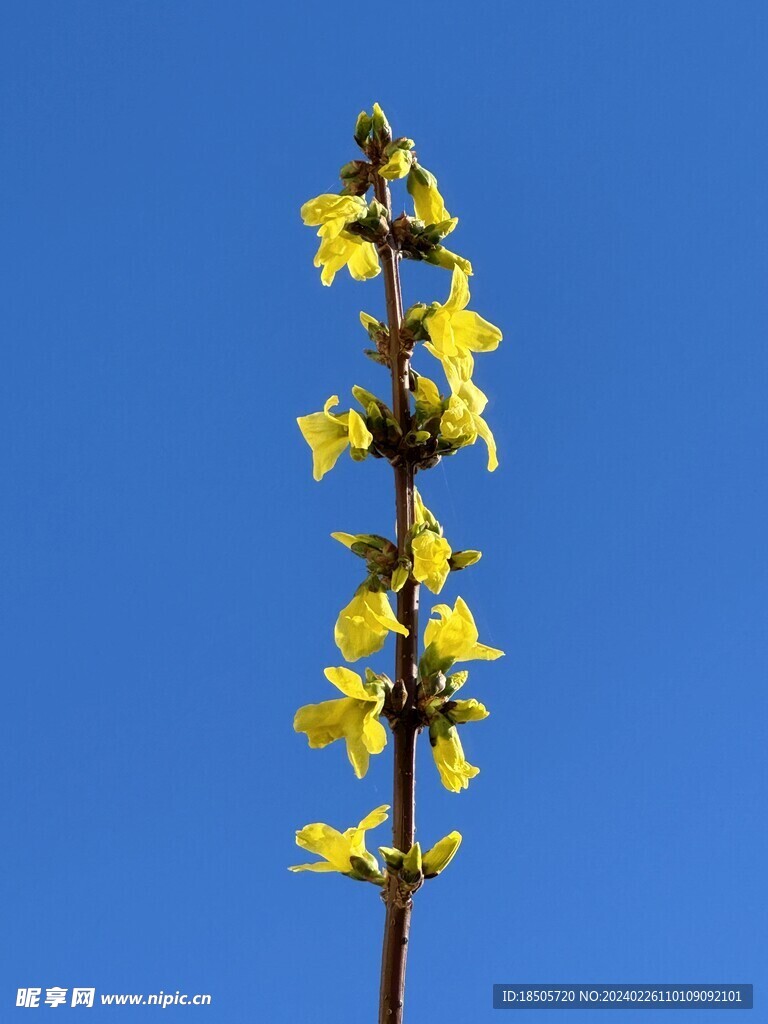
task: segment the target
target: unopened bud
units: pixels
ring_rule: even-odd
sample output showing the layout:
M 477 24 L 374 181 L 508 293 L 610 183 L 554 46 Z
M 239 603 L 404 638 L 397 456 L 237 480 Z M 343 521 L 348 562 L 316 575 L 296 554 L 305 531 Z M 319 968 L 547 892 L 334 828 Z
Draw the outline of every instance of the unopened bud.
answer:
M 354 139 L 362 149 L 370 134 L 372 126 L 372 117 L 363 110 L 358 116 L 354 133 Z
M 390 142 L 392 138 L 392 133 L 391 128 L 383 111 L 378 103 L 373 104 L 372 126 L 374 137 L 381 143 L 386 144 Z
M 404 856 L 403 852 L 395 848 L 385 847 L 379 847 L 379 850 L 388 868 L 394 871 L 399 871 L 403 863 Z
M 412 883 L 418 882 L 422 876 L 422 857 L 420 843 L 415 843 L 404 857 L 400 872 L 400 876 L 405 882 Z
M 393 592 L 399 592 L 408 580 L 410 573 L 410 563 L 406 564 L 398 563 L 391 576 L 391 588 Z
M 482 553 L 476 550 L 469 549 L 455 552 L 449 558 L 449 565 L 452 570 L 457 571 L 465 568 L 477 563 L 482 558 Z

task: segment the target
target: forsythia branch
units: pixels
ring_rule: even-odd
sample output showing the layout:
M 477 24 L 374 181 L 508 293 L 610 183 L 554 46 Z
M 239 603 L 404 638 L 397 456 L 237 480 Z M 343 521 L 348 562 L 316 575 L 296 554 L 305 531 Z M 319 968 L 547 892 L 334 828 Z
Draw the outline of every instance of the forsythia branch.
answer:
M 419 163 L 413 139 L 394 137 L 382 109 L 375 103 L 372 112 L 359 114 L 353 135 L 365 158 L 353 160 L 341 167 L 341 192 L 316 196 L 302 206 L 303 223 L 317 228 L 320 244 L 314 259 L 324 285 L 330 286 L 343 266 L 359 282 L 383 275 L 386 319 L 360 313 L 361 323 L 374 347 L 365 353 L 391 373 L 391 405 L 358 385 L 351 392 L 360 408 L 334 413 L 340 398 L 331 395 L 321 411 L 297 418 L 300 429 L 312 451 L 314 479 L 321 480 L 346 450 L 358 462 L 370 457 L 388 460 L 394 472 L 397 533 L 394 541 L 374 534 L 333 533 L 333 537 L 365 562 L 366 575 L 337 618 L 333 637 L 345 661 L 354 663 L 381 650 L 391 633 L 396 637 L 394 678 L 365 667 L 363 676 L 343 665 L 325 668 L 326 678 L 343 696 L 299 708 L 293 728 L 306 735 L 311 748 L 323 748 L 343 738 L 355 776 L 364 778 L 372 755 L 380 754 L 387 744 L 386 720 L 394 739 L 393 845 L 378 847 L 382 862 L 365 848 L 365 834 L 386 820 L 389 807 L 381 805 L 344 833 L 318 822 L 296 832 L 296 844 L 323 859 L 293 867 L 291 871 L 334 872 L 379 887 L 386 909 L 379 1009 L 379 1024 L 402 1024 L 406 961 L 413 893 L 445 869 L 460 846 L 462 836 L 453 830 L 424 854 L 415 838 L 415 751 L 418 734 L 427 730 L 439 778 L 448 791 L 461 792 L 480 771 L 465 760 L 458 727 L 487 717 L 488 711 L 480 701 L 454 697 L 469 677 L 466 670 L 453 671 L 459 661 L 497 659 L 503 652 L 480 643 L 473 616 L 463 600 L 436 605 L 424 631 L 423 652 L 418 654 L 419 585 L 438 595 L 451 575 L 479 561 L 480 551 L 454 549 L 413 483 L 415 476 L 480 439 L 487 445 L 489 472 L 498 468 L 496 442 L 483 414 L 488 399 L 473 381 L 475 355 L 496 350 L 502 337 L 499 329 L 469 309 L 471 264 L 442 244 L 459 222 L 447 210 L 434 175 Z M 445 302 L 417 303 L 404 310 L 399 269 L 403 259 L 422 261 L 451 270 L 450 288 Z M 410 367 L 418 343 L 443 369 L 447 390 Z M 404 178 L 415 212 L 393 219 L 389 183 Z

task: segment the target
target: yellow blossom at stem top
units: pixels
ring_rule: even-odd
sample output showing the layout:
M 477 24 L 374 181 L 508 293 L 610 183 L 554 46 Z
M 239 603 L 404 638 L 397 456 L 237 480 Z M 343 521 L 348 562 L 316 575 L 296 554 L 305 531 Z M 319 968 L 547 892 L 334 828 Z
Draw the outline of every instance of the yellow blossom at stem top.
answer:
M 357 673 L 344 667 L 325 668 L 325 677 L 345 695 L 341 698 L 304 706 L 297 711 L 294 720 L 294 729 L 307 735 L 310 747 L 316 749 L 322 748 L 341 738 L 345 738 L 348 757 L 356 776 L 362 779 L 368 771 L 369 755 L 381 753 L 387 743 L 386 732 L 379 720 L 385 697 L 385 687 L 374 679 L 366 684 Z
M 329 397 L 322 411 L 297 418 L 298 425 L 313 454 L 313 476 L 317 482 L 333 467 L 341 454 L 348 446 L 357 451 L 367 451 L 373 439 L 361 416 L 353 410 L 340 414 L 333 414 L 330 410 L 340 403 L 337 395 Z
M 470 352 L 487 352 L 495 350 L 502 339 L 502 332 L 476 313 L 466 309 L 470 299 L 467 275 L 456 265 L 453 269 L 450 293 L 445 304 L 437 304 L 423 317 L 423 323 L 430 336 L 430 341 L 425 346 L 434 356 L 442 361 L 449 357 L 465 356 Z
M 335 626 L 334 638 L 346 661 L 354 662 L 381 649 L 389 632 L 394 631 L 406 637 L 410 631 L 396 619 L 385 593 L 361 589 L 340 612 Z
M 307 871 L 323 873 L 337 872 L 356 879 L 382 884 L 384 880 L 377 859 L 365 849 L 365 833 L 387 820 L 388 805 L 382 805 L 363 818 L 356 828 L 351 828 L 342 833 L 323 823 L 310 824 L 296 832 L 296 845 L 325 859 L 317 862 L 292 866 L 289 870 L 296 872 Z
M 480 660 L 495 660 L 504 655 L 503 651 L 478 643 L 479 634 L 473 617 L 465 601 L 458 596 L 452 610 L 448 605 L 438 604 L 431 610 L 438 618 L 431 618 L 427 623 L 424 634 L 424 642 L 425 648 L 423 660 L 431 664 L 447 665 L 457 661 Z

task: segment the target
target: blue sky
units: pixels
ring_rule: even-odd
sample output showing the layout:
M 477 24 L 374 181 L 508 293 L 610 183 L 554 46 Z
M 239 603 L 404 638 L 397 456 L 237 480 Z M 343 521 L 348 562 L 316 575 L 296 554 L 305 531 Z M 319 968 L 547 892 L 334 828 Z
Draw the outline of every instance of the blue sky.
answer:
M 332 696 L 321 669 L 340 661 L 331 636 L 334 617 L 359 581 L 360 564 L 327 537 L 332 530 L 392 532 L 391 481 L 386 465 L 346 460 L 319 485 L 294 419 L 356 383 L 384 391 L 384 373 L 364 358 L 357 311 L 383 312 L 381 281 L 321 288 L 312 260 L 316 240 L 297 215 L 304 199 L 335 187 L 337 167 L 356 155 L 350 136 L 356 112 L 379 99 L 398 133 L 412 136 L 460 223 L 451 243 L 474 261 L 473 307 L 506 332 L 500 351 L 477 362 L 502 466 L 490 477 L 479 445 L 431 472 L 420 485 L 455 546 L 482 548 L 483 563 L 449 582 L 443 595 L 468 599 L 485 640 L 509 652 L 501 663 L 473 666 L 467 692 L 490 705 L 492 718 L 463 730 L 468 759 L 483 772 L 459 797 L 440 788 L 424 741 L 419 756 L 418 836 L 426 845 L 456 827 L 466 840 L 450 870 L 417 895 L 408 992 L 409 1020 L 490 1021 L 493 982 L 751 982 L 766 990 L 766 798 L 768 306 L 768 146 L 766 138 L 768 11 L 760 2 L 538 2 L 390 5 L 382 16 L 311 4 L 39 2 L 5 4 L 2 16 L 4 300 L 2 304 L 0 586 L 3 679 L 2 1006 L 13 1007 L 17 986 L 95 986 L 98 992 L 209 991 L 214 1003 L 194 1016 L 228 1024 L 374 1020 L 382 912 L 374 890 L 334 876 L 289 876 L 295 827 L 320 819 L 344 828 L 390 796 L 389 750 L 357 782 L 338 746 L 311 752 L 290 727 L 296 706 Z M 445 300 L 449 275 L 410 263 L 404 267 L 405 302 Z M 95 1011 L 152 1020 L 153 1008 Z M 386 671 L 392 646 L 371 664 Z

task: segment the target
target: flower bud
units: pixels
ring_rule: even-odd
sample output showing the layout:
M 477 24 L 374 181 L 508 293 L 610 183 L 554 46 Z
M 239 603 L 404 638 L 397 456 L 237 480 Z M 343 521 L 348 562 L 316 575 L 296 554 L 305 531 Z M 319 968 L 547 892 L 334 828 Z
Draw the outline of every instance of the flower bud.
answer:
M 404 564 L 400 562 L 393 572 L 391 578 L 391 588 L 393 592 L 399 592 L 408 580 L 410 573 L 410 563 Z
M 402 880 L 409 883 L 416 883 L 422 878 L 422 858 L 420 844 L 416 842 L 404 857 L 400 873 Z
M 480 551 L 469 549 L 454 552 L 449 560 L 450 568 L 455 571 L 460 570 L 475 564 L 481 559 L 482 555 Z
M 394 180 L 402 178 L 408 173 L 412 162 L 412 155 L 408 150 L 400 149 L 395 149 L 393 153 L 381 167 L 379 167 L 378 172 L 383 178 L 390 180 Z
M 462 841 L 461 833 L 455 830 L 443 838 L 424 854 L 422 866 L 425 878 L 433 878 L 446 868 L 455 855 Z
M 354 133 L 354 138 L 357 144 L 362 148 L 367 140 L 372 128 L 372 117 L 363 110 L 358 116 Z
M 350 857 L 350 864 L 353 870 L 350 875 L 357 880 L 369 881 L 378 884 L 383 884 L 384 878 L 379 869 L 379 865 L 371 853 L 366 853 L 362 855 L 354 855 Z
M 392 133 L 391 128 L 381 107 L 378 103 L 374 103 L 373 107 L 372 124 L 372 128 L 374 136 L 380 143 L 385 144 L 389 143 L 392 139 Z
M 405 855 L 401 851 L 394 848 L 386 847 L 381 846 L 379 850 L 388 868 L 394 871 L 398 871 L 402 867 L 403 861 Z

